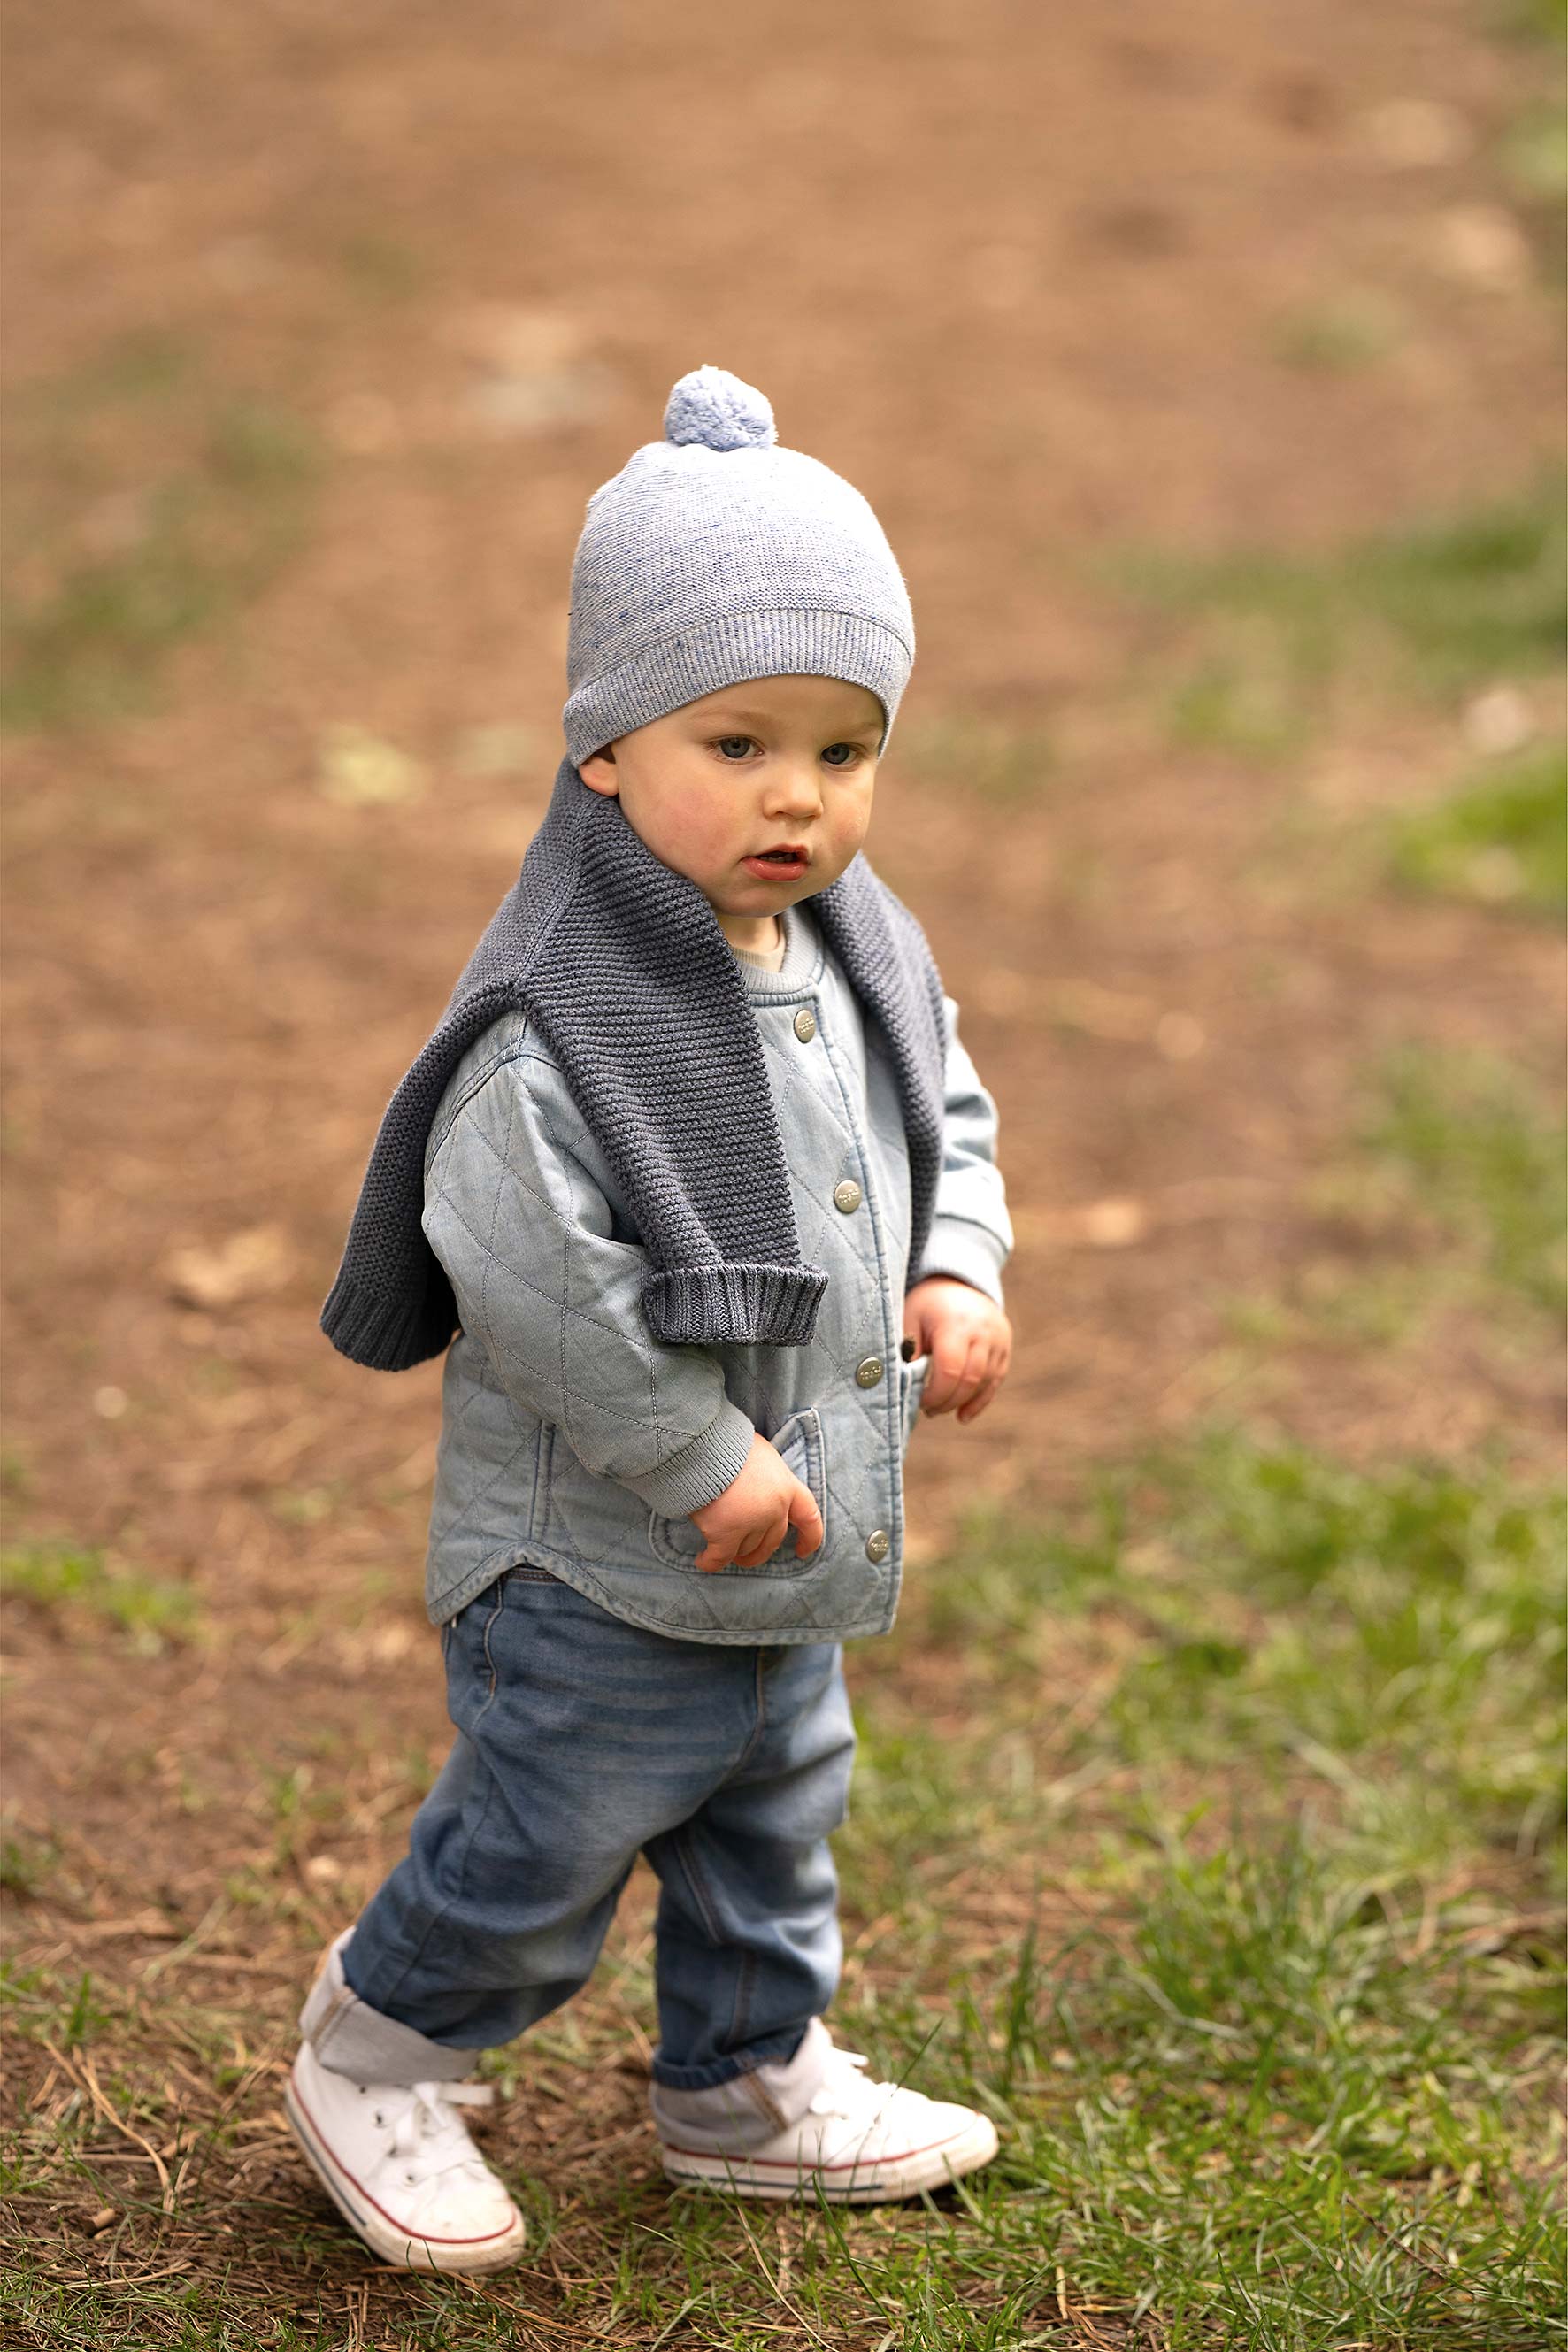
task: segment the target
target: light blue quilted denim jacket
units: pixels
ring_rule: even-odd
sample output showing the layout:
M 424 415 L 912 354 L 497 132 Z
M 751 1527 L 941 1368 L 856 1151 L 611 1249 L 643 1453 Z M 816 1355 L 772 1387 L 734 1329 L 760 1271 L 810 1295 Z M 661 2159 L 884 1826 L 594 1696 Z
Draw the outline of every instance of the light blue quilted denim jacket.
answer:
M 462 1328 L 447 1352 L 428 1557 L 427 1605 L 433 1622 L 447 1620 L 507 1567 L 544 1567 L 616 1615 L 659 1633 L 723 1643 L 815 1642 L 884 1633 L 895 1617 L 904 1538 L 902 1464 L 927 1367 L 901 1358 L 901 1301 L 912 1280 L 938 1272 L 958 1276 L 995 1298 L 1012 1237 L 994 1153 L 996 1112 L 956 1034 L 950 1000 L 944 1154 L 931 1239 L 921 1267 L 909 1270 L 910 1190 L 900 1110 L 889 1062 L 809 914 L 785 916 L 785 960 L 777 974 L 741 965 L 764 1047 L 803 1255 L 830 1276 L 813 1341 L 806 1346 L 668 1346 L 653 1339 L 640 1303 L 647 1262 L 607 1166 L 542 1040 L 521 1012 L 502 1016 L 469 1049 L 448 1085 L 427 1146 L 424 1230 L 453 1284 Z M 803 1561 L 787 1543 L 759 1568 L 702 1572 L 693 1563 L 703 1540 L 688 1515 L 721 1494 L 744 1464 L 754 1428 L 772 1440 L 823 1511 L 825 1542 Z

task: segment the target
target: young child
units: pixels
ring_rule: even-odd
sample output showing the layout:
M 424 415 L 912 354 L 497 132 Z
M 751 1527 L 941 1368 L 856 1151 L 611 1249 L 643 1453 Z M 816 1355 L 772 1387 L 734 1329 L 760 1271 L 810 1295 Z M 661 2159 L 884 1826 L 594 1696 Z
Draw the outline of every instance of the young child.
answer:
M 892 1624 L 903 1541 L 902 1454 L 918 1412 L 980 1413 L 1006 1373 L 1011 1339 L 998 1282 L 1011 1237 L 994 1153 L 996 1123 L 917 924 L 862 859 L 876 769 L 913 659 L 906 586 L 870 507 L 827 467 L 777 445 L 766 399 L 707 366 L 675 385 L 665 430 L 592 499 L 574 568 L 564 759 L 545 820 L 437 1028 L 388 1107 L 322 1325 L 343 1353 L 386 1370 L 447 1352 L 427 1585 L 458 1738 L 395 1871 L 329 1954 L 306 2002 L 286 2109 L 304 2150 L 348 2221 L 386 2263 L 452 2272 L 499 2269 L 521 2251 L 523 2220 L 463 2126 L 475 2054 L 520 2034 L 586 1982 L 638 1852 L 659 1877 L 652 2112 L 669 2178 L 756 2197 L 881 2202 L 947 2182 L 995 2154 L 988 2118 L 867 2077 L 823 2025 L 842 1957 L 828 1838 L 844 1818 L 854 1741 L 839 1644 Z

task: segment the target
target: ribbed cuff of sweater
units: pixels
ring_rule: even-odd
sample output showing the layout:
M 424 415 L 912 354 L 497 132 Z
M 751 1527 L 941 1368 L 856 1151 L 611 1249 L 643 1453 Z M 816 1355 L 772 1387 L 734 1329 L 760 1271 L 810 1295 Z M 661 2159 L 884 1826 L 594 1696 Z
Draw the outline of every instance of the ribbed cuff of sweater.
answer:
M 661 1517 L 684 1518 L 720 1496 L 739 1475 L 750 1454 L 755 1429 L 746 1416 L 726 1398 L 713 1422 L 696 1439 L 646 1476 L 622 1479 L 622 1483 Z
M 723 1262 L 679 1266 L 649 1274 L 644 1284 L 644 1307 L 655 1334 L 667 1344 L 803 1346 L 810 1342 L 828 1276 L 818 1267 Z
M 1001 1271 L 1006 1254 L 1001 1241 L 984 1227 L 964 1219 L 938 1218 L 934 1223 L 918 1271 L 910 1284 L 935 1276 L 946 1276 L 961 1280 L 983 1292 L 999 1307 L 1003 1305 Z

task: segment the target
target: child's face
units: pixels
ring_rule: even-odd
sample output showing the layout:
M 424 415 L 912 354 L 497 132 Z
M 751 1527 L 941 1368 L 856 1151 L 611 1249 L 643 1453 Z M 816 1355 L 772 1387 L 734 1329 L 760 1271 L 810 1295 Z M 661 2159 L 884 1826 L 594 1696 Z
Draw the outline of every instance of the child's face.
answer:
M 871 692 L 843 681 L 810 676 L 780 676 L 719 689 L 629 733 L 582 763 L 579 773 L 595 791 L 618 798 L 636 833 L 661 861 L 697 884 L 737 944 L 761 933 L 782 909 L 825 889 L 843 873 L 862 845 L 868 826 L 883 710 Z

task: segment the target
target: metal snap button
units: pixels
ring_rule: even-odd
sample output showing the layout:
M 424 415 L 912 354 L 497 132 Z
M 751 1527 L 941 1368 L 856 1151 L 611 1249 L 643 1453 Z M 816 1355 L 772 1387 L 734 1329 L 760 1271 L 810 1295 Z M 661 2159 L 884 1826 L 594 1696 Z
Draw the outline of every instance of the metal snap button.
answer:
M 890 1549 L 890 1539 L 886 1531 L 878 1528 L 868 1538 L 865 1547 L 866 1555 L 872 1563 L 879 1563 L 887 1558 Z
M 852 1180 L 844 1180 L 835 1186 L 833 1196 L 835 1206 L 842 1213 L 847 1214 L 858 1209 L 863 1198 L 861 1187 Z
M 797 1038 L 804 1043 L 810 1043 L 816 1035 L 817 1024 L 815 1016 L 809 1008 L 802 1007 L 794 1017 L 793 1026 Z
M 868 1390 L 876 1387 L 884 1378 L 884 1363 L 879 1358 L 868 1357 L 857 1365 L 855 1375 L 858 1385 Z

